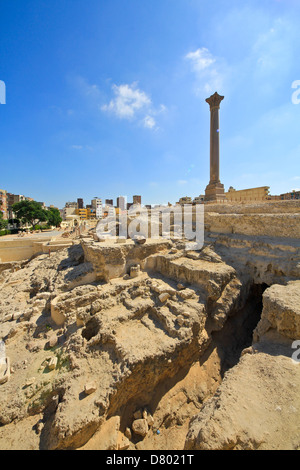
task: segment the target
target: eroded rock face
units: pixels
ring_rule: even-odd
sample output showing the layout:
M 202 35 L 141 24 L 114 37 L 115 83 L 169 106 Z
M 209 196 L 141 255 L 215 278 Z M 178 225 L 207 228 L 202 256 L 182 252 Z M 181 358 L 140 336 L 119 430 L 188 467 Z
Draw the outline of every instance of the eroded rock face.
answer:
M 11 357 L 13 364 L 17 364 L 17 358 L 25 354 L 29 361 L 25 368 L 13 374 L 3 399 L 0 419 L 2 424 L 7 424 L 13 419 L 23 419 L 29 414 L 46 413 L 55 395 L 59 397 L 53 410 L 51 427 L 42 433 L 44 448 L 59 448 L 78 447 L 88 440 L 108 414 L 118 413 L 131 399 L 150 401 L 153 389 L 162 381 L 175 376 L 181 368 L 193 362 L 208 347 L 214 323 L 207 329 L 206 324 L 210 313 L 213 320 L 216 315 L 214 308 L 226 287 L 235 277 L 234 270 L 223 263 L 211 263 L 218 268 L 214 278 L 214 287 L 206 283 L 213 270 L 208 271 L 209 262 L 197 259 L 185 258 L 184 251 L 176 250 L 179 270 L 170 268 L 170 277 L 163 276 L 157 271 L 149 273 L 141 270 L 136 277 L 110 279 L 109 283 L 92 283 L 77 286 L 74 271 L 81 277 L 80 265 L 68 263 L 62 252 L 49 259 L 41 257 L 28 264 L 23 273 L 35 273 L 50 266 L 54 277 L 48 276 L 47 281 L 52 283 L 52 291 L 48 298 L 40 297 L 41 283 L 36 285 L 32 313 L 26 321 L 14 320 L 4 322 L 4 334 L 8 323 L 10 328 L 8 332 L 15 328 L 15 333 L 6 335 L 7 350 Z M 164 252 L 165 264 L 169 262 L 169 241 L 161 244 L 144 244 L 131 247 L 122 246 L 124 256 L 123 265 L 129 265 L 138 259 L 145 260 L 156 251 Z M 108 257 L 107 267 L 119 256 L 120 244 L 103 251 Z M 22 289 L 33 289 L 28 279 L 19 288 L 27 308 L 31 302 L 30 295 L 26 295 Z M 19 382 L 26 382 L 28 374 L 36 377 L 35 383 L 23 389 Z M 93 383 L 92 393 L 86 393 L 88 383 Z M 3 286 L 9 292 L 11 278 Z M 72 279 L 72 284 L 62 283 L 63 279 Z M 228 306 L 233 302 L 226 293 Z M 15 398 L 15 402 L 10 400 L 11 393 Z
M 98 448 L 150 448 L 158 445 L 193 448 L 260 448 L 266 436 L 252 427 L 250 414 L 235 420 L 228 414 L 238 412 L 253 395 L 246 393 L 247 377 L 253 377 L 253 384 L 263 384 L 263 370 L 270 374 L 265 349 L 256 354 L 244 354 L 240 364 L 231 370 L 215 396 L 209 400 L 222 381 L 222 368 L 217 339 L 230 319 L 244 308 L 253 282 L 272 284 L 280 278 L 283 285 L 269 287 L 265 292 L 262 318 L 255 331 L 255 339 L 261 346 L 267 332 L 275 330 L 289 340 L 299 332 L 298 317 L 298 261 L 299 249 L 292 244 L 272 244 L 268 241 L 228 235 L 217 238 L 213 234 L 201 251 L 187 250 L 184 243 L 170 240 L 116 243 L 96 242 L 92 239 L 82 239 L 80 244 L 52 255 L 38 257 L 16 272 L 5 271 L 1 274 L 0 337 L 4 338 L 13 371 L 8 382 L 0 386 L 0 448 L 11 447 L 61 449 L 94 446 Z M 15 440 L 16 426 L 26 431 L 27 440 Z M 133 420 L 134 410 L 147 408 L 149 412 Z M 262 411 L 263 396 L 261 392 L 256 416 Z M 191 418 L 199 412 L 207 400 L 199 416 L 189 425 Z M 107 440 L 106 429 L 112 430 L 112 438 Z M 281 375 L 281 381 L 290 380 L 292 376 Z M 249 419 L 249 427 L 243 429 L 244 421 Z M 210 443 L 209 432 L 217 437 Z M 207 432 L 203 422 L 211 426 Z M 281 264 L 281 275 L 276 267 Z
M 254 332 L 254 341 L 256 342 L 260 341 L 265 337 L 269 337 L 274 333 L 288 340 L 296 340 L 300 338 L 300 281 L 292 281 L 285 285 L 278 285 L 276 284 L 266 290 L 263 297 L 263 309 L 261 319 Z
M 210 450 L 273 450 L 284 449 L 291 450 L 300 448 L 299 422 L 300 416 L 300 401 L 298 392 L 300 384 L 300 368 L 293 363 L 290 356 L 291 348 L 278 344 L 265 343 L 254 348 L 255 353 L 243 355 L 238 365 L 229 371 L 213 398 L 209 399 L 191 422 L 186 438 L 185 449 Z
M 300 315 L 300 281 L 292 281 L 285 285 L 274 285 L 264 291 L 263 298 L 263 308 L 262 315 L 253 335 L 254 344 L 245 350 L 238 365 L 229 371 L 214 397 L 207 402 L 201 411 L 191 422 L 185 445 L 185 449 L 196 449 L 203 450 L 216 449 L 220 450 L 237 449 L 249 450 L 262 449 L 298 449 L 300 445 L 299 423 L 300 415 L 300 399 L 298 391 L 300 384 L 300 362 L 293 361 L 293 342 L 300 337 L 299 321 Z

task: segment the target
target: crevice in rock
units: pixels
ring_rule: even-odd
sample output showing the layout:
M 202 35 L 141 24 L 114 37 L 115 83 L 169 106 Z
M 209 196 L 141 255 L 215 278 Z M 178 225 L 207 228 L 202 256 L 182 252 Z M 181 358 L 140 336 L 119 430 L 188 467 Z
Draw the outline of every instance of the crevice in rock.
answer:
M 101 324 L 98 318 L 96 317 L 90 319 L 86 325 L 82 332 L 82 337 L 86 339 L 88 341 L 92 338 L 96 336 L 99 332 L 100 330 Z
M 244 306 L 239 310 L 232 313 L 221 330 L 212 332 L 212 337 L 213 343 L 217 348 L 221 360 L 222 366 L 221 373 L 223 377 L 227 370 L 235 366 L 238 362 L 241 356 L 241 352 L 252 344 L 253 332 L 260 319 L 263 305 L 262 302 L 262 297 L 265 289 L 269 287 L 266 283 L 258 284 L 253 283 L 250 288 Z

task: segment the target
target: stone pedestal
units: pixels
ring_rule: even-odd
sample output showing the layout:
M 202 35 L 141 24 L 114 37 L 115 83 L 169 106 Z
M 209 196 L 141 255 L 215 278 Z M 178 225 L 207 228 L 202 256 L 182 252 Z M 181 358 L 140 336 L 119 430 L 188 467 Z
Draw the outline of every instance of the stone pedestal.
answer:
M 210 201 L 218 201 L 223 202 L 226 198 L 226 197 L 224 189 L 224 185 L 219 182 L 220 183 L 211 183 L 206 187 L 205 192 L 205 201 L 209 202 Z
M 220 96 L 217 92 L 210 97 L 206 101 L 210 106 L 210 181 L 205 191 L 205 201 L 224 201 L 226 198 L 224 190 L 224 185 L 220 182 L 219 171 L 219 114 L 220 104 L 224 97 L 225 96 Z

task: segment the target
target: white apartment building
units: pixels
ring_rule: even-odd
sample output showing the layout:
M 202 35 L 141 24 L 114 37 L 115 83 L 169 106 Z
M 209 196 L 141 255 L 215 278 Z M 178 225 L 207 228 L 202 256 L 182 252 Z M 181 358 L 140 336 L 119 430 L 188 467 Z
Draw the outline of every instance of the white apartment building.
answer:
M 98 198 L 93 198 L 91 202 L 92 207 L 96 212 L 96 219 L 101 219 L 102 217 L 102 199 Z

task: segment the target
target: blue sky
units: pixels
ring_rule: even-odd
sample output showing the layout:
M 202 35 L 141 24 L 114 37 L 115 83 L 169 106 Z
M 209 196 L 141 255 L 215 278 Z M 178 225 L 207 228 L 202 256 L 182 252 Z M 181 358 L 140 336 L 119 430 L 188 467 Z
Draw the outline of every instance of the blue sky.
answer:
M 225 96 L 220 108 L 220 176 L 226 190 L 232 185 L 237 189 L 268 185 L 272 195 L 300 188 L 300 105 L 291 97 L 298 91 L 291 86 L 300 79 L 299 47 L 300 43 L 300 2 L 296 0 L 30 0 L 0 0 L 0 79 L 6 84 L 6 105 L 0 105 L 0 188 L 60 207 L 66 202 L 82 197 L 87 204 L 95 196 L 114 199 L 125 194 L 130 202 L 133 194 L 141 194 L 145 204 L 174 203 L 183 195 L 194 197 L 203 194 L 209 179 L 209 106 L 204 100 L 216 91 Z

